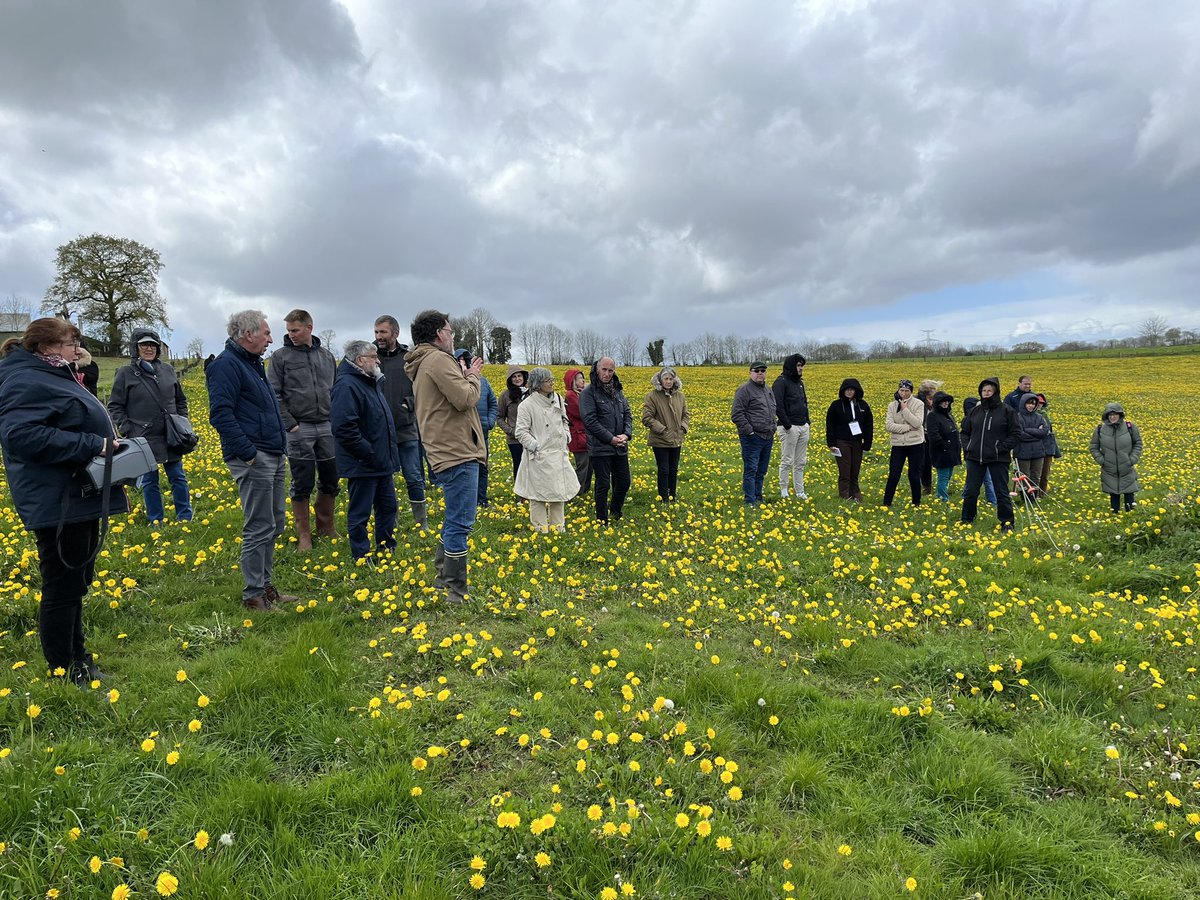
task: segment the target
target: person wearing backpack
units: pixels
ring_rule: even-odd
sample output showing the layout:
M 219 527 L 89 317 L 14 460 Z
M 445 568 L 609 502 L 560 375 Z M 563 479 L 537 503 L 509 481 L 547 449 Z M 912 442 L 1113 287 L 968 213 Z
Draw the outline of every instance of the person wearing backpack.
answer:
M 1122 405 L 1114 402 L 1106 405 L 1101 422 L 1093 432 L 1089 449 L 1094 460 L 1100 466 L 1102 490 L 1109 495 L 1112 512 L 1119 514 L 1123 497 L 1125 511 L 1130 511 L 1135 505 L 1135 495 L 1140 488 L 1136 467 L 1142 455 L 1143 443 L 1138 426 L 1127 420 Z

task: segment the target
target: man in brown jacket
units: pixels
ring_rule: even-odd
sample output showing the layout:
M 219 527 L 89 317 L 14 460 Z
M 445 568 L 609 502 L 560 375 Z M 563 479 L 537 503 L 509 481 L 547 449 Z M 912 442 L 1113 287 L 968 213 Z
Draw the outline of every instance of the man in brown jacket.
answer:
M 445 511 L 441 534 L 435 553 L 435 587 L 448 590 L 447 600 L 452 603 L 463 603 L 467 594 L 468 536 L 476 518 L 479 470 L 487 460 L 484 434 L 476 405 L 480 395 L 480 378 L 483 361 L 476 357 L 465 373 L 454 356 L 454 332 L 447 314 L 434 310 L 427 310 L 418 314 L 410 326 L 414 348 L 407 353 L 404 370 L 412 381 L 418 427 L 435 482 L 444 492 Z

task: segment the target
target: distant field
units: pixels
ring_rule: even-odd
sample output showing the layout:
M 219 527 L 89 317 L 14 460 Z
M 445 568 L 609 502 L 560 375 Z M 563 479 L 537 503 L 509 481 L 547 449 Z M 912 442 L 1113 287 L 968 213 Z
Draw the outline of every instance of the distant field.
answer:
M 177 878 L 179 897 L 831 898 L 1193 898 L 1200 895 L 1200 720 L 1196 643 L 1200 607 L 1200 408 L 1185 398 L 1200 378 L 1200 355 L 894 362 L 812 364 L 805 375 L 814 415 L 806 504 L 793 499 L 750 511 L 741 506 L 739 447 L 727 414 L 742 368 L 681 369 L 694 423 L 682 455 L 679 504 L 659 505 L 639 411 L 653 369 L 620 370 L 636 418 L 632 497 L 620 528 L 600 529 L 582 500 L 570 504 L 565 537 L 534 536 L 515 497 L 501 433 L 492 433 L 493 499 L 471 540 L 472 603 L 447 608 L 430 585 L 434 536 L 406 527 L 394 557 L 355 566 L 343 538 L 301 556 L 286 535 L 277 555 L 276 583 L 303 600 L 287 613 L 246 617 L 238 604 L 240 519 L 235 492 L 209 424 L 200 370 L 185 379 L 203 444 L 187 461 L 198 519 L 151 530 L 137 513 L 115 521 L 86 613 L 91 643 L 113 680 L 86 694 L 47 680 L 36 635 L 37 559 L 0 482 L 0 749 L 0 896 L 108 897 L 122 884 L 145 898 Z M 1025 371 L 1048 396 L 1063 449 L 1039 523 L 1022 513 L 1015 535 L 1001 535 L 986 504 L 974 528 L 960 528 L 958 503 L 879 508 L 888 454 L 881 420 L 898 378 L 940 377 L 959 402 L 987 375 L 999 375 L 1006 392 Z M 868 503 L 847 507 L 836 500 L 836 470 L 824 448 L 824 412 L 844 376 L 860 377 L 881 426 L 863 474 Z M 1146 439 L 1139 507 L 1112 517 L 1086 444 L 1106 402 L 1119 399 Z M 122 361 L 101 360 L 103 386 Z M 505 369 L 490 365 L 485 373 L 500 390 Z

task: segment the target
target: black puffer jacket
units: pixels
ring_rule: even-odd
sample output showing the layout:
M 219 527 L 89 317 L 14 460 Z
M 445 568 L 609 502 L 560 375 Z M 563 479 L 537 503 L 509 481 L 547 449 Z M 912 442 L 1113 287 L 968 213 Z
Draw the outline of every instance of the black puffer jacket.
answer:
M 611 394 L 599 380 L 596 364 L 592 364 L 589 384 L 579 395 L 579 411 L 587 432 L 588 452 L 590 456 L 628 456 L 628 445 L 619 448 L 612 445 L 611 441 L 618 433 L 632 437 L 633 423 L 631 408 L 623 392 L 619 378 L 614 372 L 611 383 Z
M 412 382 L 404 369 L 408 348 L 406 344 L 398 343 L 395 349 L 390 351 L 378 347 L 379 365 L 384 374 L 382 389 L 392 415 L 398 443 L 419 440 L 415 414 L 415 405 Z
M 158 463 L 178 461 L 182 456 L 169 451 L 166 441 L 166 413 L 189 416 L 188 404 L 173 367 L 157 358 L 151 363 L 140 359 L 138 352 L 138 341 L 148 337 L 159 341 L 158 334 L 147 329 L 137 329 L 132 334 L 132 362 L 117 371 L 108 404 L 108 410 L 121 437 L 146 437 Z
M 1020 438 L 1019 427 L 1016 412 L 1002 401 L 999 394 L 999 381 L 995 378 L 987 378 L 979 383 L 980 401 L 963 419 L 961 430 L 965 459 L 983 463 L 1010 462 L 1012 450 L 1018 445 Z M 993 395 L 986 399 L 982 399 L 982 386 L 990 383 L 994 389 Z
M 1020 400 L 1017 414 L 1020 431 L 1020 440 L 1016 450 L 1016 458 L 1022 460 L 1040 459 L 1045 456 L 1045 440 L 1049 430 L 1045 419 L 1036 407 L 1037 397 L 1031 393 L 1025 393 Z M 1034 411 L 1027 410 L 1027 403 L 1034 400 Z
M 931 464 L 938 469 L 952 468 L 962 463 L 961 444 L 958 428 L 953 419 L 951 408 L 955 398 L 943 391 L 938 391 L 933 398 L 933 407 L 926 420 L 926 428 Z

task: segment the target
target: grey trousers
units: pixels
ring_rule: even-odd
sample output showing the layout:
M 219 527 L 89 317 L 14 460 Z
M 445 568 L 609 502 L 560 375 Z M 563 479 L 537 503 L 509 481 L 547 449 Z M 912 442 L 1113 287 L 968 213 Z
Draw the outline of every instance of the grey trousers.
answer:
M 237 485 L 244 518 L 242 538 L 241 567 L 244 584 L 242 599 L 250 599 L 263 596 L 266 586 L 272 583 L 274 544 L 277 538 L 284 533 L 286 524 L 286 456 L 259 452 L 250 464 L 239 460 L 229 460 L 228 465 Z

